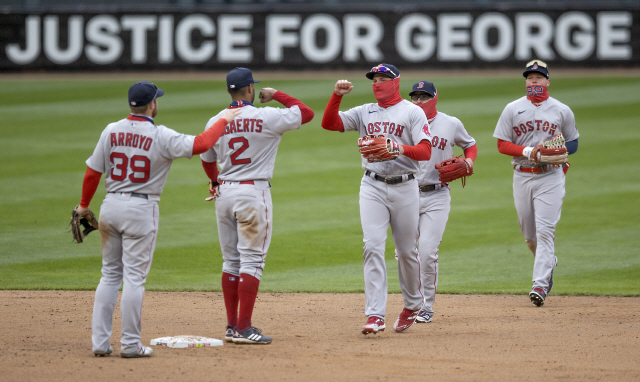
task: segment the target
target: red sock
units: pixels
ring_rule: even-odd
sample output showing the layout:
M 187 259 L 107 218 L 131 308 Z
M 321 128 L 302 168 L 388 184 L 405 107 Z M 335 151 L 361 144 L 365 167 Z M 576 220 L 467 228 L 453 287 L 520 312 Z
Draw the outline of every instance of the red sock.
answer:
M 238 293 L 239 277 L 223 272 L 222 275 L 222 287 L 228 321 L 228 325 L 233 326 L 237 326 L 238 316 Z
M 240 281 L 238 285 L 238 292 L 240 303 L 238 326 L 238 331 L 243 331 L 249 328 L 251 324 L 252 313 L 257 295 L 259 286 L 260 280 L 252 276 L 245 274 L 240 274 Z

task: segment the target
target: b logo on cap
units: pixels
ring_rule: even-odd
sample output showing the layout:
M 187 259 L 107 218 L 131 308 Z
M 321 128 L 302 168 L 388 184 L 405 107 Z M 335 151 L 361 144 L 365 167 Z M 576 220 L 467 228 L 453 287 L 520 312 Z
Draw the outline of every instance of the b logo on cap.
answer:
M 424 82 L 419 82 L 419 84 L 418 88 L 423 88 L 424 86 Z

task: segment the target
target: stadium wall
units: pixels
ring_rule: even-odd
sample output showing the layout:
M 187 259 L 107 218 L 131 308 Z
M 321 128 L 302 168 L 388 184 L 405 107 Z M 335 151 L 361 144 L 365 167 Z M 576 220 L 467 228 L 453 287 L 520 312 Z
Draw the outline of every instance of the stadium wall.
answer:
M 522 66 L 523 62 L 536 58 L 553 63 L 554 67 L 640 67 L 640 9 L 598 8 L 582 9 L 451 9 L 427 10 L 411 9 L 391 11 L 382 9 L 358 12 L 352 9 L 339 11 L 304 10 L 294 9 L 267 9 L 219 11 L 214 10 L 194 11 L 30 12 L 0 13 L 0 70 L 5 72 L 42 70 L 55 71 L 96 70 L 171 70 L 175 69 L 222 70 L 237 66 L 266 69 L 349 69 L 386 62 L 405 68 L 492 68 Z

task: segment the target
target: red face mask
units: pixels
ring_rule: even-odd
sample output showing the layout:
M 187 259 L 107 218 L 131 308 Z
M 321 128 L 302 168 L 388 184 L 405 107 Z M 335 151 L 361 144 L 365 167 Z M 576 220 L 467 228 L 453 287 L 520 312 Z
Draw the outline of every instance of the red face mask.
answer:
M 385 108 L 392 106 L 396 104 L 402 100 L 399 91 L 399 78 L 396 78 L 390 81 L 386 81 L 373 84 L 373 92 L 379 106 Z
M 437 114 L 437 110 L 436 107 L 438 96 L 437 91 L 436 94 L 434 98 L 424 103 L 420 104 L 415 104 L 418 106 L 422 109 L 427 117 L 427 118 L 430 122 Z
M 539 103 L 549 99 L 548 86 L 538 85 L 526 85 L 527 93 L 527 98 L 530 102 L 535 103 Z

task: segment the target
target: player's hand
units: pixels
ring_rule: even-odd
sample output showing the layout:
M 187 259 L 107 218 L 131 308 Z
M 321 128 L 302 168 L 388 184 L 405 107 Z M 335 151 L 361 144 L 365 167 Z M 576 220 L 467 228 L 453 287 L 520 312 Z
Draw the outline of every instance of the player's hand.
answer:
M 277 91 L 276 89 L 270 88 L 262 88 L 260 92 L 259 97 L 261 103 L 266 103 L 272 100 L 274 95 Z
M 75 211 L 79 214 L 77 215 L 82 215 L 90 208 L 85 208 L 78 205 L 75 209 Z
M 218 182 L 214 182 L 210 181 L 209 184 L 209 194 L 212 195 L 204 200 L 207 201 L 212 201 L 216 199 L 216 198 L 220 196 L 220 192 L 219 188 L 220 186 Z
M 227 122 L 228 123 L 230 122 L 241 113 L 241 108 L 238 108 L 234 109 L 227 109 L 224 113 L 221 118 L 224 118 Z
M 337 82 L 334 89 L 334 93 L 339 96 L 342 96 L 348 94 L 353 88 L 353 87 L 352 83 L 345 79 L 337 81 Z

